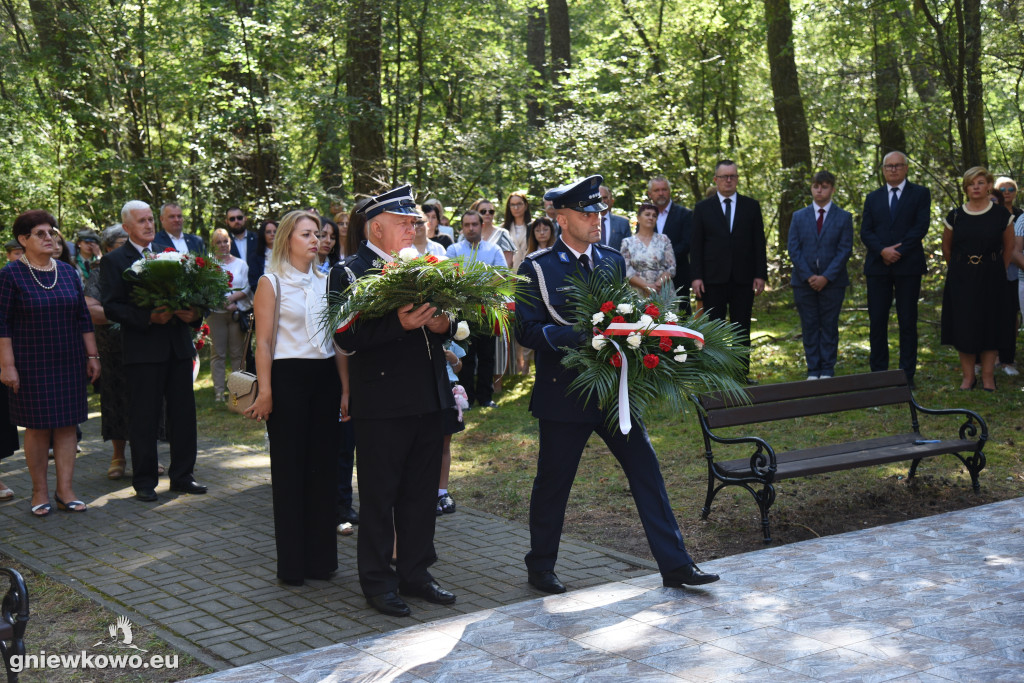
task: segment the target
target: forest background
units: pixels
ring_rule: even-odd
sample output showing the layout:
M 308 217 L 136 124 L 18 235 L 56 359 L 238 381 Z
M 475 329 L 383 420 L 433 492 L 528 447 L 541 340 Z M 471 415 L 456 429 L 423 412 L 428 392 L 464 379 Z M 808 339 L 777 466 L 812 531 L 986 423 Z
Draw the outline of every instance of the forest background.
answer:
M 674 199 L 690 207 L 705 194 L 717 158 L 732 157 L 740 164 L 740 191 L 761 200 L 774 249 L 783 252 L 791 211 L 809 202 L 807 183 L 814 170 L 825 167 L 839 176 L 837 203 L 858 213 L 866 193 L 881 184 L 880 161 L 886 149 L 905 149 L 911 160 L 911 179 L 931 188 L 936 217 L 961 201 L 959 175 L 975 163 L 1019 179 L 1024 171 L 1024 28 L 1019 0 L 867 0 L 724 2 L 698 0 L 0 0 L 0 230 L 25 208 L 45 208 L 56 214 L 65 232 L 113 224 L 125 200 L 178 201 L 186 212 L 186 230 L 208 235 L 231 205 L 239 204 L 258 220 L 300 205 L 321 207 L 396 183 L 412 182 L 420 198 L 437 197 L 453 211 L 482 196 L 502 202 L 512 190 L 526 190 L 536 201 L 546 188 L 578 176 L 601 172 L 618 196 L 616 211 L 633 211 L 651 176 L 662 173 L 672 181 Z

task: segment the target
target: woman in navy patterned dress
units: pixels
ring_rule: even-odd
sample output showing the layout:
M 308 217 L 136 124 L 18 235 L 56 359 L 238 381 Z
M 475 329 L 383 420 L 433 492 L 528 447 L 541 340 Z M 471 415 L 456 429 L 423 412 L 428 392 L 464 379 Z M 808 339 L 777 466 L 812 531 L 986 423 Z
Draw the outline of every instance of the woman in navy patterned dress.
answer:
M 55 500 L 59 509 L 70 512 L 84 512 L 87 506 L 73 494 L 72 482 L 76 447 L 76 425 L 87 420 L 86 384 L 100 375 L 100 364 L 91 321 L 85 302 L 80 278 L 73 266 L 52 259 L 53 235 L 57 231 L 56 220 L 45 211 L 29 211 L 18 216 L 13 225 L 14 236 L 26 250 L 21 259 L 0 270 L 0 380 L 9 390 L 10 422 L 26 428 L 24 449 L 33 487 L 31 510 L 35 516 L 46 516 L 50 511 L 47 471 L 49 446 L 52 436 L 56 475 Z

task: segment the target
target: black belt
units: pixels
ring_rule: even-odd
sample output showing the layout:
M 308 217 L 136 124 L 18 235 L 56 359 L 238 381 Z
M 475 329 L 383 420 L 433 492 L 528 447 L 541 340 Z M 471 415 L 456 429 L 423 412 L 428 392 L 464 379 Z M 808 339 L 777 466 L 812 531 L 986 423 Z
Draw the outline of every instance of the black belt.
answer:
M 988 261 L 995 262 L 1001 256 L 997 253 L 983 254 L 967 254 L 959 253 L 954 255 L 954 262 L 965 263 L 968 265 L 980 265 Z

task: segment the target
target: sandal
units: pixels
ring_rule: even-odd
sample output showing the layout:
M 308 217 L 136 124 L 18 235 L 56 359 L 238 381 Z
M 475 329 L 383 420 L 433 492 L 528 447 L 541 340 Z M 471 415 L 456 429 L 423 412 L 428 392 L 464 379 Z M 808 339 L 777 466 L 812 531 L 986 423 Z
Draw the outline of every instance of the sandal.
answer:
M 5 485 L 0 484 L 0 501 L 7 501 L 13 499 L 14 495 L 13 491 Z
M 436 508 L 436 515 L 445 514 L 451 514 L 457 511 L 455 502 L 450 494 L 447 493 L 438 497 Z
M 55 494 L 55 500 L 58 510 L 71 513 L 79 513 L 87 511 L 87 506 L 82 500 L 73 500 L 65 503 L 59 496 Z
M 119 480 L 125 475 L 126 459 L 113 459 L 107 471 L 107 478 L 110 480 Z
M 40 517 L 44 517 L 50 514 L 52 508 L 49 502 L 48 502 L 37 505 L 30 507 L 31 513 L 35 516 Z

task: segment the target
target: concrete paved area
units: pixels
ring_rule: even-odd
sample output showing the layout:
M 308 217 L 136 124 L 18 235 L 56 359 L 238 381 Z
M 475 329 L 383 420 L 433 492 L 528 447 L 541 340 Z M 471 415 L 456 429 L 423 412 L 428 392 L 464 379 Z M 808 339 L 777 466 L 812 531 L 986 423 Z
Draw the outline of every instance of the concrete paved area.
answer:
M 43 520 L 29 515 L 31 484 L 21 451 L 0 464 L 0 478 L 17 493 L 13 501 L 0 504 L 0 549 L 30 567 L 53 575 L 217 669 L 242 665 L 452 616 L 500 607 L 538 596 L 526 583 L 523 558 L 528 548 L 528 530 L 500 518 L 468 508 L 453 488 L 460 511 L 439 518 L 435 540 L 441 560 L 431 569 L 440 583 L 459 595 L 455 607 L 437 607 L 414 599 L 412 618 L 388 618 L 367 606 L 356 581 L 355 536 L 338 537 L 339 569 L 331 581 L 311 581 L 301 588 L 277 584 L 268 456 L 262 450 L 230 446 L 201 434 L 196 479 L 211 489 L 201 497 L 169 493 L 166 477 L 161 479 L 157 504 L 135 501 L 129 477 L 117 482 L 106 479 L 111 447 L 100 440 L 98 412 L 83 427 L 82 453 L 76 461 L 75 491 L 90 507 L 85 514 L 67 514 L 55 510 Z M 654 563 L 567 539 L 559 574 L 578 588 L 635 578 L 656 570 Z M 163 444 L 160 462 L 170 462 Z M 82 634 L 85 640 L 103 634 Z
M 788 681 L 1015 681 L 1024 680 L 1024 498 L 892 525 L 763 550 L 704 563 L 704 569 L 722 573 L 724 580 L 700 590 L 663 589 L 656 574 L 583 588 L 572 584 L 570 592 L 422 624 L 391 633 L 359 639 L 195 679 L 204 683 L 320 681 L 496 681 L 589 680 Z

